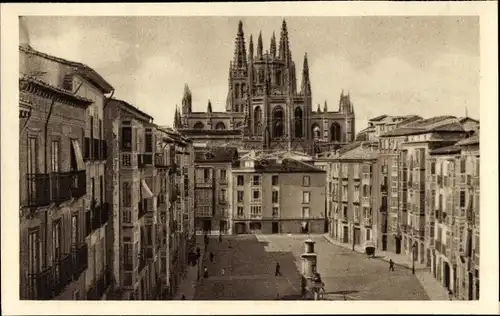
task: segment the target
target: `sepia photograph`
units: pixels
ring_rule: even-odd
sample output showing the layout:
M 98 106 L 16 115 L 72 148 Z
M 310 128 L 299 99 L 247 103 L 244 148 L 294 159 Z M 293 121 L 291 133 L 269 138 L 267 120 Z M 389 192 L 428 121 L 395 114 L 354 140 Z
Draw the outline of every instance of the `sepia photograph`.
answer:
M 19 276 L 16 295 L 21 303 L 32 301 L 265 301 L 403 301 L 478 302 L 484 294 L 480 285 L 488 277 L 480 268 L 480 257 L 490 248 L 485 243 L 481 253 L 480 195 L 480 130 L 482 103 L 481 16 L 423 14 L 318 16 L 296 13 L 271 16 L 262 14 L 204 15 L 135 14 L 16 15 L 20 42 L 12 50 L 18 57 L 17 83 L 19 124 L 9 121 L 19 153 L 10 170 L 19 185 L 19 212 L 10 234 L 15 234 L 17 265 L 8 272 Z M 2 178 L 6 172 L 2 154 Z

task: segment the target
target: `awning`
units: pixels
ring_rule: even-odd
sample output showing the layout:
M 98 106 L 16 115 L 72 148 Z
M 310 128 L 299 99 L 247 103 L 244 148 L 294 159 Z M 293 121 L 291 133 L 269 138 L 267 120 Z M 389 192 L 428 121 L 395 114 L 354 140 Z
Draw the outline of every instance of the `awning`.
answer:
M 150 189 L 145 181 L 146 180 L 141 180 L 141 189 L 142 197 L 143 199 L 152 198 L 154 196 Z
M 77 166 L 77 170 L 85 170 L 85 165 L 82 154 L 79 144 L 77 140 L 72 140 L 72 144 L 75 155 L 76 162 Z

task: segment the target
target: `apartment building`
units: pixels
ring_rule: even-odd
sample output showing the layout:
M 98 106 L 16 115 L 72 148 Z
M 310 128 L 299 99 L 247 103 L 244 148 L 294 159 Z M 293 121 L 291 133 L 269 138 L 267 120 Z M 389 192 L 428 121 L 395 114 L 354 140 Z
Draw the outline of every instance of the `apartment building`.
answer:
M 431 170 L 427 178 L 428 206 L 426 215 L 433 219 L 429 228 L 429 246 L 427 250 L 427 259 L 434 277 L 446 287 L 452 289 L 455 297 L 464 300 L 479 300 L 479 165 L 479 133 L 474 135 L 463 139 L 452 145 L 432 150 L 426 166 Z
M 110 146 L 108 150 L 110 157 L 107 162 L 108 177 L 107 188 L 108 199 L 113 202 L 112 226 L 111 230 L 113 245 L 111 253 L 113 260 L 112 271 L 115 281 L 113 299 L 138 300 L 150 299 L 153 295 L 152 290 L 156 286 L 157 274 L 155 262 L 157 253 L 155 245 L 156 219 L 156 200 L 154 184 L 154 178 L 155 172 L 153 162 L 154 149 L 153 142 L 153 118 L 125 101 L 114 99 L 110 99 L 104 111 L 106 137 Z
M 21 257 L 27 256 L 32 263 L 28 277 L 22 273 L 23 282 L 28 281 L 30 290 L 20 296 L 35 299 L 105 299 L 110 279 L 106 269 L 107 265 L 105 228 L 108 218 L 106 203 L 103 197 L 104 173 L 105 146 L 102 136 L 102 124 L 98 118 L 105 98 L 103 94 L 111 92 L 113 88 L 97 73 L 88 66 L 42 53 L 24 44 L 20 49 L 20 78 L 21 102 L 31 106 L 25 121 L 21 123 L 20 152 L 21 188 L 27 187 L 26 197 L 21 194 L 21 205 L 37 205 L 42 198 L 46 213 L 41 221 L 28 231 L 34 233 L 25 239 L 23 238 L 25 224 L 21 224 L 21 240 L 28 240 L 30 250 L 21 251 Z M 43 272 L 39 280 L 33 281 L 33 275 Z M 21 264 L 21 270 L 28 266 Z M 98 119 L 93 121 L 94 113 Z
M 263 154 L 251 151 L 239 159 L 239 166 L 232 171 L 233 201 L 233 230 L 235 234 L 256 233 L 323 233 L 326 229 L 326 217 L 325 196 L 326 172 L 306 162 L 291 158 L 292 154 L 284 157 L 278 154 Z
M 404 253 L 417 262 L 429 265 L 430 263 L 425 261 L 426 253 L 425 249 L 429 247 L 427 233 L 435 220 L 431 217 L 426 217 L 426 209 L 425 205 L 426 197 L 426 178 L 429 172 L 426 167 L 426 162 L 429 156 L 429 152 L 434 149 L 452 144 L 464 137 L 466 133 L 458 119 L 451 116 L 440 116 L 405 124 L 380 136 L 380 147 L 382 152 L 389 153 L 390 159 L 386 159 L 385 166 L 391 166 L 391 174 L 389 185 L 391 191 L 391 211 L 393 216 L 397 204 L 398 209 L 397 214 L 398 221 L 397 230 L 395 234 L 395 253 Z M 398 202 L 392 202 L 396 199 L 392 194 L 396 187 L 398 192 L 397 196 Z M 396 229 L 391 221 L 392 232 Z M 398 172 L 393 171 L 397 165 Z
M 329 159 L 331 163 L 331 212 L 329 212 L 329 233 L 331 237 L 341 242 L 357 246 L 362 246 L 368 241 L 373 242 L 379 248 L 381 247 L 382 237 L 386 230 L 385 225 L 385 213 L 380 207 L 381 202 L 380 195 L 373 193 L 377 192 L 380 180 L 377 170 L 378 166 L 378 151 L 376 145 L 369 142 L 355 142 L 329 156 L 322 159 Z
M 196 149 L 195 156 L 195 189 L 196 231 L 212 234 L 231 234 L 232 232 L 232 198 L 232 177 L 231 173 L 233 165 L 238 161 L 238 152 L 236 147 L 213 147 L 211 148 L 202 148 Z

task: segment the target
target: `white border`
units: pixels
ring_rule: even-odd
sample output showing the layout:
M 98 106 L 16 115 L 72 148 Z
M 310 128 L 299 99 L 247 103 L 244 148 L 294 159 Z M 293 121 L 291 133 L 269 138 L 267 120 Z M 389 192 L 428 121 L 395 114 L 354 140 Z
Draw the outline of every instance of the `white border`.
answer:
M 9 315 L 110 314 L 132 315 L 145 314 L 252 314 L 367 313 L 383 314 L 402 313 L 455 313 L 459 314 L 498 313 L 498 204 L 497 200 L 498 184 L 497 130 L 498 106 L 497 90 L 498 84 L 497 70 L 498 64 L 497 2 L 393 2 L 355 1 L 348 2 L 214 3 L 161 4 L 40 4 L 30 3 L 1 5 L 1 102 L 1 137 L 2 241 L 2 312 Z M 18 298 L 19 275 L 18 270 L 19 228 L 18 209 L 18 99 L 18 64 L 18 15 L 131 15 L 224 16 L 349 16 L 372 15 L 382 16 L 449 15 L 480 15 L 481 51 L 481 157 L 482 161 L 481 192 L 481 244 L 480 301 L 464 302 L 374 301 L 316 302 L 290 301 L 261 301 L 201 302 L 197 301 L 99 302 L 21 302 Z

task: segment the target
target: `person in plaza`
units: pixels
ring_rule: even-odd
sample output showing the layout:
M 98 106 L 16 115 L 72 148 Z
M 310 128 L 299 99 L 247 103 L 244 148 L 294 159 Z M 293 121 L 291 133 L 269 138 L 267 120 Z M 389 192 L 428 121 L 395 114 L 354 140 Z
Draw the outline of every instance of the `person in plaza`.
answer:
M 184 294 L 183 296 L 182 294 L 181 299 L 181 300 L 185 300 L 186 299 Z
M 275 276 L 282 276 L 281 272 L 280 271 L 280 266 L 279 262 L 277 262 L 275 268 Z
M 210 260 L 213 264 L 214 258 L 214 253 L 212 252 L 210 252 Z
M 451 289 L 448 289 L 449 300 L 451 300 L 449 301 L 453 300 L 453 293 Z
M 208 278 L 208 268 L 206 266 L 204 267 L 203 276 L 204 278 Z
M 389 271 L 395 271 L 394 268 L 394 263 L 391 258 L 389 261 Z
M 222 243 L 222 233 L 219 233 L 219 243 Z

